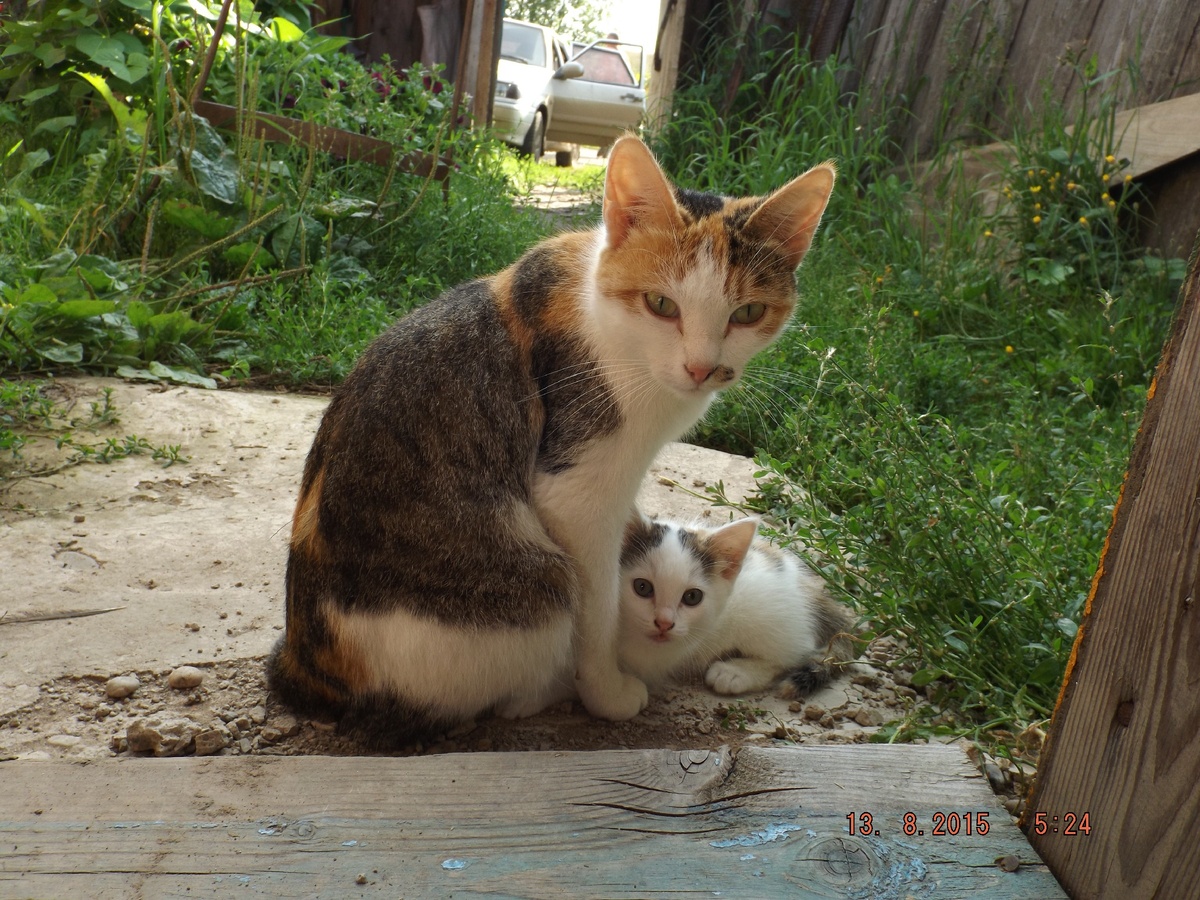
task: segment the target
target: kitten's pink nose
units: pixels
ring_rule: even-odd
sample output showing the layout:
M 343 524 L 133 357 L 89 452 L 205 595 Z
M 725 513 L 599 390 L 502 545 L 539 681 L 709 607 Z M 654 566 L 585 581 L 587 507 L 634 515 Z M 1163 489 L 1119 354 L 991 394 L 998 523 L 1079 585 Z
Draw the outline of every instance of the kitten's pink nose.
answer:
M 705 363 L 693 363 L 684 365 L 694 382 L 698 385 L 703 383 L 712 373 L 716 367 Z
M 661 617 L 655 617 L 655 623 L 661 633 L 665 633 L 673 629 L 675 624 L 674 622 Z

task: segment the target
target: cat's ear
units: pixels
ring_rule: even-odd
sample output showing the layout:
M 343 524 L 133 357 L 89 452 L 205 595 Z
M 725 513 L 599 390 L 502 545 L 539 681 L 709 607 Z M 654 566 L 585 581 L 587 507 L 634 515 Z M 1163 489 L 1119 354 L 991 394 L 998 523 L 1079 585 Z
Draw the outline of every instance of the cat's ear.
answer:
M 759 519 L 755 518 L 744 518 L 723 526 L 710 534 L 705 542 L 707 549 L 722 562 L 721 577 L 727 580 L 734 580 L 740 571 L 755 535 Z
M 607 247 L 614 250 L 624 242 L 633 228 L 640 226 L 652 226 L 673 228 L 681 223 L 671 186 L 647 147 L 638 138 L 628 135 L 618 139 L 609 153 L 604 191 L 603 212 Z
M 771 194 L 751 216 L 743 229 L 763 242 L 779 246 L 793 268 L 798 267 L 809 247 L 830 197 L 836 178 L 836 168 L 832 162 L 827 162 L 813 168 Z

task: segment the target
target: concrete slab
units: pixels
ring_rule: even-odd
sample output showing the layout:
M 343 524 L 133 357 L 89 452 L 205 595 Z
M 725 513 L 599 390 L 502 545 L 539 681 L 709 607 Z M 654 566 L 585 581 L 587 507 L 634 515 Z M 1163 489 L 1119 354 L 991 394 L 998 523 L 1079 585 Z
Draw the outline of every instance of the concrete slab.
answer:
M 291 515 L 303 462 L 327 401 L 308 396 L 139 385 L 111 379 L 85 378 L 59 382 L 82 408 L 109 387 L 120 421 L 101 436 L 137 435 L 155 445 L 178 444 L 189 461 L 166 467 L 141 455 L 107 465 L 84 464 L 47 477 L 11 481 L 0 498 L 0 614 L 125 607 L 102 615 L 0 626 L 0 716 L 25 706 L 37 698 L 39 686 L 64 675 L 99 676 L 259 657 L 267 653 L 283 624 L 283 576 Z M 638 503 L 651 514 L 690 518 L 707 514 L 726 516 L 703 497 L 704 486 L 721 481 L 730 500 L 741 500 L 754 489 L 752 460 L 678 443 L 665 449 L 646 479 Z

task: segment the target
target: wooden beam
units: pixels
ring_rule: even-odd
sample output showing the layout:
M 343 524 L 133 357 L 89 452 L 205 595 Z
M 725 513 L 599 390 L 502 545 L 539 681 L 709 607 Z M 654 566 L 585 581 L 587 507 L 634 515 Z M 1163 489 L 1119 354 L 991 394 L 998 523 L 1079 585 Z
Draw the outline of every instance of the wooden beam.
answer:
M 196 114 L 205 117 L 216 128 L 232 129 L 237 127 L 239 116 L 249 119 L 249 131 L 255 138 L 280 143 L 296 143 L 349 160 L 363 161 L 382 166 L 395 165 L 406 173 L 442 181 L 449 177 L 450 167 L 444 162 L 427 153 L 416 151 L 400 155 L 393 144 L 379 139 L 334 128 L 272 114 L 250 111 L 239 111 L 236 107 L 198 99 L 193 105 Z
M 1200 515 L 1200 254 L 1194 253 L 1175 326 L 1157 370 L 1112 525 L 1087 604 L 1023 824 L 1031 841 L 1073 897 L 1129 899 L 1196 897 L 1200 870 L 1195 838 L 1200 820 L 1200 691 Z M 1078 831 L 1085 813 L 1092 833 Z M 1076 826 L 1074 836 L 1063 832 L 1068 820 Z
M 359 897 L 519 896 L 528 898 L 729 896 L 742 898 L 937 897 L 1035 900 L 1065 896 L 957 747 L 933 745 L 630 751 L 455 754 L 414 758 L 238 757 L 115 760 L 89 764 L 37 761 L 0 762 L 0 896 Z M 971 818 L 952 821 L 956 834 L 933 835 L 934 814 Z M 905 835 L 902 816 L 911 811 L 918 834 Z M 979 835 L 980 815 L 990 828 Z
M 1120 178 L 1126 173 L 1138 178 L 1165 165 L 1200 151 L 1200 93 L 1198 93 L 1122 111 L 1115 116 L 1114 135 L 1117 142 L 1115 156 L 1130 160 L 1130 166 L 1115 177 Z

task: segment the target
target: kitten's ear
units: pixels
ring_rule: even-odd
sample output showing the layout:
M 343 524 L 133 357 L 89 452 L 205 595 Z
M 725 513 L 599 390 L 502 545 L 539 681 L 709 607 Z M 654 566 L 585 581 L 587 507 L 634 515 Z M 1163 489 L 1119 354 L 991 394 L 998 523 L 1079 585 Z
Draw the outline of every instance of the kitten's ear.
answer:
M 766 243 L 779 245 L 793 268 L 798 267 L 809 247 L 830 197 L 836 177 L 836 168 L 831 161 L 815 167 L 771 194 L 747 221 L 743 229 Z
M 706 542 L 707 547 L 723 564 L 720 576 L 727 580 L 734 580 L 740 571 L 755 535 L 759 520 L 755 518 L 744 518 L 723 526 L 710 534 Z
M 607 247 L 614 250 L 624 242 L 633 227 L 650 225 L 671 228 L 681 223 L 671 186 L 646 146 L 638 138 L 628 135 L 617 140 L 609 154 L 604 192 L 603 211 Z

